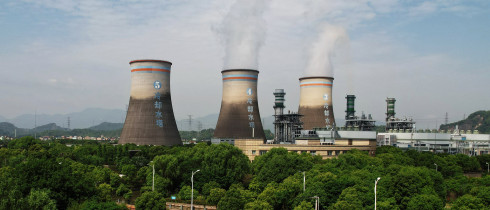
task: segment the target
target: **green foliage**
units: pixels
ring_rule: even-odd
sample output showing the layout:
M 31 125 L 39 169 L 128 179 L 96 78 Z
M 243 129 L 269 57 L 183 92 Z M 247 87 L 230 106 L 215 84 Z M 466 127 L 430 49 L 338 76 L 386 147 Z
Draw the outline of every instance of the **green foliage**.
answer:
M 125 206 L 119 205 L 114 202 L 98 202 L 93 200 L 89 200 L 89 201 L 84 202 L 80 207 L 81 210 L 126 210 L 127 208 Z
M 219 201 L 218 206 L 219 209 L 235 210 L 239 210 L 243 209 L 246 201 L 242 197 L 240 193 L 240 190 L 236 189 L 231 189 L 226 192 L 224 197 Z
M 143 209 L 160 210 L 164 210 L 166 207 L 166 201 L 163 196 L 163 195 L 157 192 L 150 191 L 144 193 L 139 197 L 135 200 L 135 205 L 137 209 Z
M 191 186 L 185 186 L 179 191 L 178 196 L 178 198 L 182 200 L 191 200 L 192 195 L 191 197 L 192 191 Z M 196 199 L 199 193 L 195 188 L 193 194 L 194 194 L 193 199 Z
M 111 200 L 112 194 L 113 189 L 112 188 L 109 184 L 105 183 L 101 183 L 97 188 L 98 197 L 99 201 L 106 202 Z
M 303 201 L 300 204 L 294 208 L 294 210 L 310 210 L 314 208 L 313 204 L 311 202 Z
M 39 190 L 31 189 L 30 193 L 29 194 L 26 198 L 24 202 L 28 205 L 28 209 L 43 210 L 52 210 L 56 209 L 56 201 L 50 198 L 49 193 L 50 195 L 50 191 L 45 189 L 41 190 Z
M 255 200 L 255 201 L 247 203 L 244 208 L 246 210 L 273 210 L 272 206 L 266 202 L 265 201 Z
M 435 195 L 419 194 L 420 195 L 413 196 L 410 200 L 407 206 L 407 209 L 431 210 L 435 209 L 435 210 L 439 209 L 443 209 L 444 205 L 441 199 Z
M 213 188 L 212 190 L 211 188 L 209 195 L 206 200 L 208 204 L 213 205 L 217 205 L 220 200 L 225 196 L 226 192 L 226 190 L 219 188 Z
M 480 198 L 473 196 L 469 194 L 467 194 L 458 198 L 453 204 L 451 208 L 452 209 L 458 210 L 475 209 L 483 209 L 485 208 L 485 204 L 484 203 Z
M 41 141 L 34 138 L 30 136 L 26 136 L 18 139 L 13 140 L 9 142 L 8 147 L 12 149 L 22 149 L 27 150 L 30 146 L 41 143 Z
M 261 156 L 256 157 L 254 162 L 252 164 L 253 172 L 255 176 L 252 181 L 250 188 L 256 192 L 260 192 L 268 183 L 273 182 L 279 183 L 289 176 L 294 174 L 300 171 L 305 171 L 310 169 L 313 165 L 313 163 L 309 161 L 309 159 L 296 153 L 290 152 L 283 148 L 273 148 L 265 154 Z

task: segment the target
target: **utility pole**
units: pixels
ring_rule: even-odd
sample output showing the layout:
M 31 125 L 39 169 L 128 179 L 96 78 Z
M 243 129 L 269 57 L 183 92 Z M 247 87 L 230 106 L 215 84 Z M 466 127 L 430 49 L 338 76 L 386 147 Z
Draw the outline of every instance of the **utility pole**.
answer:
M 447 126 L 448 122 L 448 112 L 446 112 L 445 115 L 445 123 Z
M 69 131 L 70 129 L 70 118 L 68 115 L 67 120 L 67 125 Z
M 34 128 L 35 136 L 35 140 L 37 137 L 37 128 L 36 130 L 37 126 L 37 109 L 35 112 L 35 124 Z

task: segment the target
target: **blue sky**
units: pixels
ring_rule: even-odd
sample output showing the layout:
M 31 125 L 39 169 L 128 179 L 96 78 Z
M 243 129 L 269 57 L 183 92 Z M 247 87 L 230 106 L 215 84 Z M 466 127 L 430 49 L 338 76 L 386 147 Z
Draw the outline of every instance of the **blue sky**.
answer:
M 349 40 L 333 50 L 334 86 L 334 109 L 336 118 L 343 118 L 345 109 L 345 94 L 357 94 L 356 111 L 371 113 L 376 120 L 383 121 L 386 107 L 385 97 L 395 97 L 397 117 L 410 116 L 416 119 L 420 128 L 432 128 L 444 119 L 445 112 L 449 113 L 450 121 L 455 121 L 472 112 L 490 107 L 488 94 L 490 77 L 490 3 L 484 0 L 410 1 L 383 0 L 373 1 L 362 0 L 354 1 L 331 0 L 321 1 L 272 0 L 267 2 L 215 0 L 208 1 L 188 0 L 101 1 L 91 0 L 2 0 L 0 4 L 0 59 L 2 65 L 0 73 L 0 115 L 9 118 L 32 112 L 51 114 L 75 112 L 91 107 L 122 109 L 128 104 L 130 83 L 129 61 L 142 58 L 164 59 L 172 62 L 172 97 L 176 116 L 179 120 L 190 114 L 197 117 L 219 112 L 221 97 L 221 70 L 225 67 L 226 25 L 232 24 L 232 30 L 240 30 L 255 24 L 228 21 L 230 10 L 242 11 L 260 8 L 257 19 L 264 23 L 258 34 L 265 34 L 260 39 L 256 58 L 259 71 L 259 105 L 262 116 L 273 115 L 273 89 L 282 88 L 286 91 L 286 109 L 297 111 L 299 95 L 299 82 L 310 56 L 310 49 L 326 24 L 345 29 Z

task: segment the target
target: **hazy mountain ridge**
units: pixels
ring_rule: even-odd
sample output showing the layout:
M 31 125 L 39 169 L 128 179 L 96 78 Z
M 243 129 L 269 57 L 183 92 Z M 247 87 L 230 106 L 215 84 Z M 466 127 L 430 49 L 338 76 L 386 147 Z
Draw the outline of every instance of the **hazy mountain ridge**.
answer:
M 481 110 L 473 113 L 469 115 L 466 119 L 451 123 L 445 124 L 440 125 L 440 129 L 445 130 L 454 130 L 457 124 L 459 130 L 478 130 L 480 134 L 481 133 L 485 133 L 486 134 L 490 133 L 490 110 L 484 111 L 486 110 Z
M 61 127 L 68 128 L 68 116 L 70 119 L 70 129 L 83 128 L 88 128 L 99 124 L 103 122 L 118 123 L 123 123 L 125 119 L 126 112 L 121 109 L 88 108 L 80 112 L 76 112 L 65 114 L 23 114 L 11 119 L 8 119 L 4 117 L 0 117 L 0 122 L 8 122 L 13 124 L 18 127 L 23 128 L 33 128 L 37 125 L 44 125 L 52 123 L 55 123 Z

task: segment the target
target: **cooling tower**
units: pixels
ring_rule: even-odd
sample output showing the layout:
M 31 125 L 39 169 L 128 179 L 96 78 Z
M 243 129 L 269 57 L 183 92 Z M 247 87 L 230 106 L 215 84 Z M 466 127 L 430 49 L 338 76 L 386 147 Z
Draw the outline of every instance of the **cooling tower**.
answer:
M 313 128 L 322 128 L 327 127 L 331 128 L 335 127 L 335 120 L 333 111 L 332 96 L 332 89 L 333 77 L 304 77 L 299 79 L 300 81 L 300 101 L 299 105 L 298 114 L 303 115 L 301 119 L 303 123 L 303 129 L 308 130 L 313 130 Z
M 225 139 L 245 139 L 256 138 L 265 139 L 265 135 L 263 129 L 261 121 L 257 99 L 257 84 L 259 71 L 248 69 L 232 69 L 222 71 L 223 85 L 223 90 L 221 107 L 219 116 L 214 134 L 214 138 Z
M 179 132 L 178 131 L 172 107 L 170 89 L 170 71 L 172 63 L 167 61 L 159 60 L 135 60 L 130 62 L 131 72 L 131 88 L 129 104 L 125 121 L 119 142 L 119 144 L 134 143 L 138 145 L 164 145 L 169 146 L 182 144 Z

